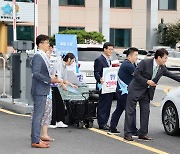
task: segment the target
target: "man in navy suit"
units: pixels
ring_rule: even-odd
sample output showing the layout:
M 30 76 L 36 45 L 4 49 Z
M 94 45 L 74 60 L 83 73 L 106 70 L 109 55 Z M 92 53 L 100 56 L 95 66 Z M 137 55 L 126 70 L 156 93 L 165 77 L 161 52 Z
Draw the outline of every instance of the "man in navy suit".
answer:
M 135 69 L 135 62 L 137 61 L 138 57 L 138 50 L 139 49 L 131 47 L 133 48 L 129 48 L 126 53 L 126 58 L 122 63 L 119 69 L 118 74 L 118 79 L 116 91 L 117 100 L 117 104 L 116 108 L 111 117 L 110 128 L 108 133 L 111 134 L 118 134 L 120 133 L 117 129 L 118 122 L 122 114 L 125 109 L 126 105 L 126 101 L 128 93 L 127 89 L 129 85 L 133 78 L 133 74 Z M 136 112 L 134 112 L 133 120 L 132 125 L 133 135 L 136 135 L 137 130 L 136 125 Z
M 38 49 L 37 53 L 33 56 L 32 63 L 32 82 L 31 93 L 33 98 L 34 104 L 34 110 L 32 119 L 32 123 L 31 138 L 32 147 L 43 148 L 47 148 L 49 147 L 49 143 L 44 142 L 40 141 L 41 122 L 45 109 L 46 101 L 48 93 L 49 95 L 50 89 L 50 83 L 58 83 L 60 82 L 56 76 L 55 78 L 55 76 L 51 78 L 49 68 L 50 68 L 49 64 L 49 60 L 46 54 L 46 53 L 49 49 L 49 37 L 45 35 L 40 35 L 36 38 L 36 42 Z
M 111 67 L 111 62 L 110 57 L 113 51 L 113 44 L 109 42 L 106 42 L 103 46 L 103 50 L 104 50 L 103 54 L 95 60 L 94 65 L 94 75 L 97 82 L 97 87 L 99 91 L 99 100 L 97 108 L 97 119 L 99 127 L 99 129 L 109 130 L 109 126 L 107 124 L 109 117 L 112 103 L 113 97 L 114 94 L 112 93 L 102 94 L 101 91 L 102 93 L 101 87 L 104 82 L 102 78 L 103 72 L 103 68 L 110 67 Z

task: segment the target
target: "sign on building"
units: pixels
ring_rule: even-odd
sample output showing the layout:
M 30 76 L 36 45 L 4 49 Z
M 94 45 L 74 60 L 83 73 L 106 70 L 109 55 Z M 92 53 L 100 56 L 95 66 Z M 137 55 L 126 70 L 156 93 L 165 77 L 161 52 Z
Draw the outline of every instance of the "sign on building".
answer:
M 16 18 L 17 22 L 34 22 L 34 3 L 20 2 L 16 2 Z M 12 22 L 13 20 L 13 6 L 12 2 L 4 1 L 5 0 L 0 0 L 0 21 L 8 22 Z

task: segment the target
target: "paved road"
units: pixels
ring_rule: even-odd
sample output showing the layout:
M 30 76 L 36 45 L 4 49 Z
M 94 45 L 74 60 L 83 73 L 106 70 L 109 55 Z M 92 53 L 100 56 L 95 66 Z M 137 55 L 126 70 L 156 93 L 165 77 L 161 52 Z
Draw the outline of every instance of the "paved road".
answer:
M 159 87 L 155 94 L 155 98 L 151 106 L 151 110 L 149 128 L 149 136 L 153 138 L 153 141 L 149 142 L 138 141 L 137 139 L 131 144 L 124 142 L 123 137 L 123 132 L 124 114 L 121 118 L 118 127 L 118 128 L 122 133 L 119 137 L 112 135 L 107 137 L 107 133 L 102 131 L 98 132 L 96 121 L 95 121 L 94 125 L 94 129 L 90 130 L 86 129 L 78 129 L 72 126 L 66 129 L 50 129 L 49 133 L 55 140 L 51 145 L 50 149 L 39 149 L 31 148 L 30 143 L 30 135 L 31 121 L 29 117 L 25 117 L 12 115 L 5 113 L 0 110 L 0 154 L 38 154 L 50 153 L 55 154 L 61 153 L 62 154 L 84 154 L 82 153 L 91 154 L 96 154 L 94 153 L 103 154 L 114 154 L 125 153 L 130 154 L 135 152 L 139 154 L 158 153 L 163 153 L 163 152 L 175 154 L 179 154 L 180 147 L 179 146 L 180 136 L 174 137 L 166 135 L 163 128 L 161 123 L 160 112 L 160 108 L 159 103 L 165 95 L 164 91 L 167 87 L 170 88 L 176 88 L 180 84 L 169 79 L 164 78 L 159 81 Z M 139 109 L 137 106 L 137 126 L 139 126 Z M 114 110 L 116 103 L 114 100 L 112 108 L 112 112 Z M 2 88 L 2 81 L 0 86 Z
M 66 129 L 50 129 L 49 134 L 56 140 L 51 143 L 51 147 L 48 149 L 35 149 L 30 147 L 30 132 L 31 124 L 30 126 L 31 121 L 29 117 L 25 117 L 6 114 L 7 113 L 0 112 L 0 154 L 12 154 L 10 153 L 19 154 L 30 154 L 35 153 L 39 154 L 50 153 L 55 154 L 59 153 L 66 154 L 84 154 L 82 153 L 91 154 L 96 154 L 94 153 L 103 154 L 107 154 L 111 153 L 112 154 L 125 153 L 129 154 L 135 151 L 139 154 L 153 153 L 151 148 L 155 148 L 154 152 L 158 152 L 158 150 L 169 153 L 178 154 L 180 149 L 179 144 L 180 137 L 174 137 L 166 135 L 161 124 L 160 113 L 160 107 L 151 106 L 151 112 L 149 128 L 149 136 L 153 138 L 154 140 L 150 142 L 145 142 L 136 140 L 132 145 L 123 141 L 123 133 L 117 138 L 111 138 L 115 136 L 105 136 L 108 134 L 105 132 L 102 134 L 96 132 L 98 129 L 89 130 L 84 128 L 85 129 L 79 129 L 73 126 Z M 123 132 L 124 115 L 123 115 L 117 128 L 122 132 Z M 137 117 L 139 117 L 139 110 L 137 107 Z M 139 118 L 137 118 L 137 127 L 139 124 Z M 94 127 L 97 128 L 97 125 L 95 121 Z M 115 104 L 114 102 L 112 109 L 114 109 Z M 149 147 L 144 147 L 145 144 Z

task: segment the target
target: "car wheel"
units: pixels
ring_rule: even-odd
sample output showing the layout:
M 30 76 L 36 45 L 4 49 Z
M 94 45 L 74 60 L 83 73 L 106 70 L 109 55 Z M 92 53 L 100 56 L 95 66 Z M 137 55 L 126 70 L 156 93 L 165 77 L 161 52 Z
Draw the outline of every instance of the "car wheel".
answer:
M 165 130 L 168 135 L 172 135 L 173 136 L 178 134 L 179 132 L 179 119 L 176 107 L 175 106 L 172 102 L 168 102 L 168 104 L 167 102 L 163 108 L 162 115 L 162 122 Z

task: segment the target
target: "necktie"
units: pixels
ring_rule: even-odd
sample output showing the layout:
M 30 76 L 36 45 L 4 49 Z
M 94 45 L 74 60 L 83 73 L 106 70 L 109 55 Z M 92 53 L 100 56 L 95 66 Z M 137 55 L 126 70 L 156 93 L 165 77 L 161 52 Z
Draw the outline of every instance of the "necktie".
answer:
M 156 66 L 153 70 L 152 80 L 153 79 L 154 79 L 158 71 L 158 66 Z
M 111 67 L 111 60 L 109 60 L 109 63 Z

